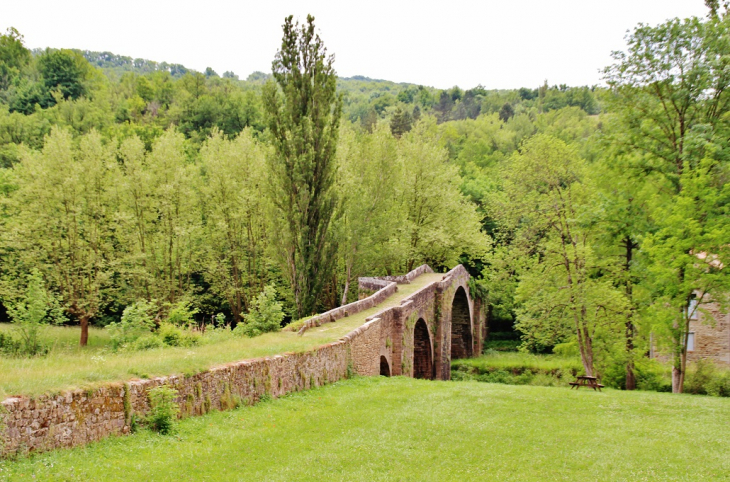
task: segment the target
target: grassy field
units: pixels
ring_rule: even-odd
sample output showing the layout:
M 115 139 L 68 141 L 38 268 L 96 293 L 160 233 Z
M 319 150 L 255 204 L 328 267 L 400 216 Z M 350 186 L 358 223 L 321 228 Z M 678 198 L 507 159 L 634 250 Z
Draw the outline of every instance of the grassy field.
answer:
M 730 431 L 730 400 L 721 398 L 607 390 L 601 393 L 586 390 L 464 382 L 432 382 L 399 377 L 389 378 L 356 378 L 251 407 L 186 419 L 180 423 L 175 436 L 161 436 L 144 430 L 129 437 L 113 438 L 81 448 L 53 452 L 15 461 L 0 462 L 0 477 L 5 480 L 112 481 L 148 480 L 153 481 L 346 480 L 350 481 L 591 480 L 630 481 L 657 480 L 730 480 Z
M 486 382 L 525 385 L 554 386 L 568 386 L 569 382 L 574 381 L 577 374 L 583 374 L 584 370 L 579 359 L 575 358 L 566 358 L 555 355 L 536 355 L 518 352 L 492 352 L 475 358 L 452 360 L 452 379 L 461 381 L 470 380 Z
M 415 279 L 413 283 L 406 285 L 399 285 L 398 292 L 377 307 L 317 328 L 310 329 L 302 336 L 286 331 L 265 334 L 254 338 L 242 338 L 227 336 L 220 341 L 187 348 L 161 348 L 144 351 L 115 353 L 110 350 L 107 337 L 103 330 L 92 330 L 90 337 L 90 346 L 85 349 L 77 348 L 78 328 L 48 328 L 45 336 L 54 340 L 56 347 L 47 357 L 24 359 L 0 357 L 0 399 L 19 394 L 30 396 L 77 387 L 90 388 L 104 382 L 177 374 L 190 374 L 203 371 L 217 364 L 290 352 L 302 352 L 336 340 L 363 324 L 366 318 L 386 307 L 396 305 L 403 299 L 428 284 L 441 278 L 443 274 L 424 274 Z
M 554 355 L 537 355 L 519 352 L 497 352 L 499 353 L 486 354 L 476 358 L 453 360 L 453 366 L 467 366 L 472 367 L 482 372 L 493 369 L 500 369 L 518 374 L 525 370 L 548 373 L 561 371 L 573 373 L 583 373 L 583 368 L 579 358 L 565 358 Z

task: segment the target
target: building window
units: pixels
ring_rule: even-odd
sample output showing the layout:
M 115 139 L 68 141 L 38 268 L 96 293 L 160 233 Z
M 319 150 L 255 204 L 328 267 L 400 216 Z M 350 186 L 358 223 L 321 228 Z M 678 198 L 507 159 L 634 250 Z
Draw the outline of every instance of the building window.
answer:
M 689 334 L 688 332 L 687 345 L 687 351 L 694 351 L 695 341 L 695 334 L 694 332 L 690 332 Z
M 694 299 L 690 300 L 689 305 L 687 311 L 687 315 L 690 320 L 697 320 L 699 312 L 698 307 L 698 301 L 697 299 Z

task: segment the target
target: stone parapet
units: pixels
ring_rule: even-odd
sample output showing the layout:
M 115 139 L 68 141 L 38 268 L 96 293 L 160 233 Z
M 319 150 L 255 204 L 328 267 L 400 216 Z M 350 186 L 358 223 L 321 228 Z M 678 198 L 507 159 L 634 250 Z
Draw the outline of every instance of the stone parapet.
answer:
M 313 327 L 317 327 L 324 323 L 334 322 L 340 319 L 363 311 L 374 307 L 380 304 L 397 291 L 397 284 L 394 282 L 386 282 L 384 286 L 380 287 L 374 294 L 363 299 L 344 305 L 308 319 L 297 332 L 301 335 L 307 330 Z M 374 283 L 369 286 L 376 286 Z

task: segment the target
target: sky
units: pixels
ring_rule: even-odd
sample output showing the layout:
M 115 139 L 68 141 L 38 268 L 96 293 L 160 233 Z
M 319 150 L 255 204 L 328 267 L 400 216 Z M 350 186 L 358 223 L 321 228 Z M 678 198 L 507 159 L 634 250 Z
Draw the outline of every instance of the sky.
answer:
M 456 85 L 466 89 L 480 84 L 488 89 L 501 88 L 537 87 L 547 80 L 550 85 L 601 85 L 601 69 L 611 63 L 611 51 L 625 49 L 625 34 L 639 23 L 655 25 L 673 17 L 706 16 L 707 10 L 702 0 L 558 0 L 404 1 L 400 0 L 330 1 L 300 1 L 141 0 L 0 0 L 0 30 L 13 26 L 23 34 L 28 48 L 73 48 L 112 52 L 120 55 L 179 64 L 202 72 L 209 66 L 220 74 L 229 70 L 244 78 L 254 71 L 270 72 L 274 55 L 280 45 L 284 18 L 290 14 L 304 22 L 308 13 L 315 17 L 315 24 L 329 53 L 335 54 L 335 69 L 341 77 L 360 76 L 446 88 Z

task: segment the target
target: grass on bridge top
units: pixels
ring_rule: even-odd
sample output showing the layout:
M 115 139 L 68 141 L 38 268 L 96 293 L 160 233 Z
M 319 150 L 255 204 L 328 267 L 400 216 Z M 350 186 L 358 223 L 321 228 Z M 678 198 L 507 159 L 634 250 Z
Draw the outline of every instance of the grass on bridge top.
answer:
M 152 481 L 258 481 L 326 480 L 369 481 L 541 481 L 548 480 L 607 481 L 680 480 L 693 481 L 730 479 L 730 431 L 730 399 L 649 392 L 595 391 L 471 382 L 437 382 L 398 377 L 357 378 L 260 404 L 183 420 L 175 435 L 163 436 L 144 430 L 128 437 L 111 438 L 88 446 L 42 454 L 25 459 L 0 462 L 0 480 L 44 480 L 127 481 L 142 478 Z
M 428 273 L 418 277 L 411 284 L 399 285 L 396 293 L 376 307 L 337 321 L 307 330 L 303 336 L 287 331 L 266 334 L 253 338 L 225 337 L 219 341 L 208 340 L 203 344 L 193 347 L 161 348 L 144 351 L 121 352 L 117 353 L 111 351 L 108 337 L 104 330 L 90 329 L 89 346 L 85 348 L 78 347 L 79 327 L 48 327 L 44 336 L 56 345 L 48 356 L 26 359 L 0 357 L 0 400 L 12 395 L 24 395 L 31 396 L 74 388 L 91 388 L 106 382 L 179 374 L 198 373 L 219 364 L 291 352 L 303 352 L 338 339 L 364 323 L 366 318 L 385 308 L 399 304 L 403 299 L 429 284 L 442 278 L 443 274 Z

